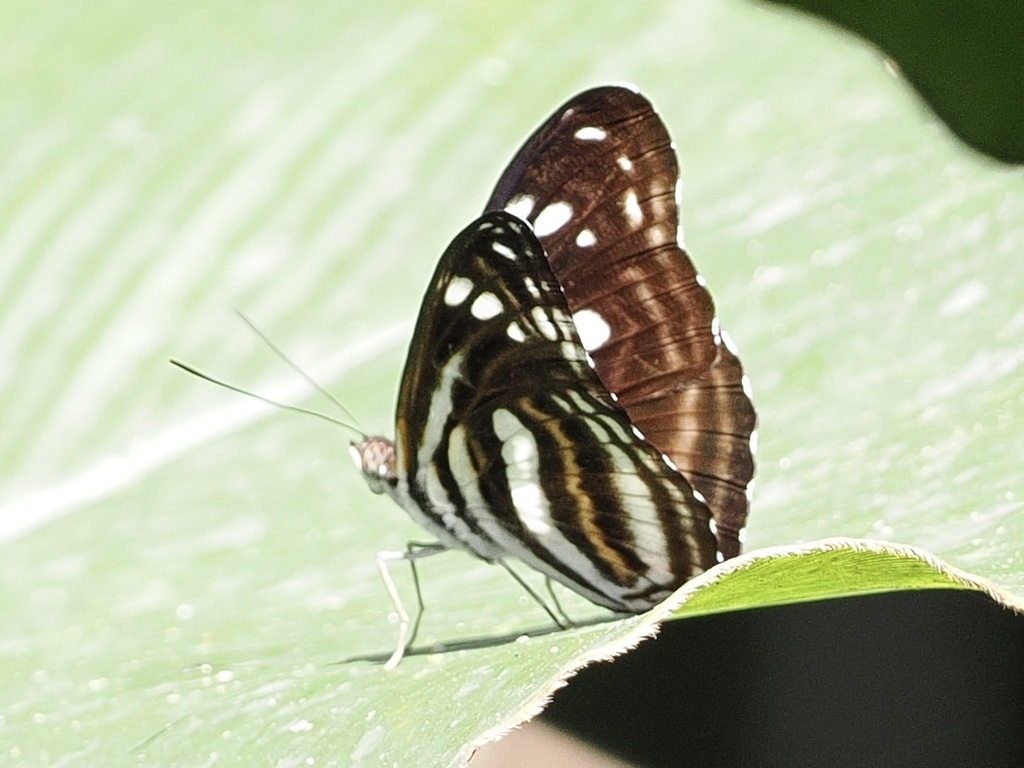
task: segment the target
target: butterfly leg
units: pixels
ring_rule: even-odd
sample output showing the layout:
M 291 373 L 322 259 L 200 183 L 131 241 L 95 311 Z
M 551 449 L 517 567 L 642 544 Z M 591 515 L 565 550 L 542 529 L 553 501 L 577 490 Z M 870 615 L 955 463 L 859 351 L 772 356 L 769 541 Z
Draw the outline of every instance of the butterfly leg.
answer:
M 495 562 L 501 565 L 531 597 L 536 602 L 541 606 L 555 624 L 561 629 L 567 629 L 571 626 L 571 622 L 564 623 L 551 609 L 540 595 L 509 565 L 503 560 L 495 560 Z M 561 611 L 560 605 L 558 606 L 559 613 Z M 559 605 L 555 600 L 556 606 Z
M 560 603 L 553 587 L 554 581 L 549 577 L 545 575 L 545 585 L 548 593 L 554 606 L 556 611 L 563 621 L 565 626 L 561 628 L 568 628 L 574 626 L 574 622 L 569 618 Z
M 388 595 L 399 618 L 399 632 L 395 650 L 384 666 L 387 670 L 395 669 L 414 640 L 418 630 L 424 607 L 415 561 L 448 550 L 445 546 L 439 543 L 426 544 L 410 542 L 405 551 L 382 551 L 377 554 L 376 561 Z M 398 590 L 387 563 L 402 560 L 409 562 L 411 567 L 417 600 L 416 622 L 412 622 L 399 594 Z

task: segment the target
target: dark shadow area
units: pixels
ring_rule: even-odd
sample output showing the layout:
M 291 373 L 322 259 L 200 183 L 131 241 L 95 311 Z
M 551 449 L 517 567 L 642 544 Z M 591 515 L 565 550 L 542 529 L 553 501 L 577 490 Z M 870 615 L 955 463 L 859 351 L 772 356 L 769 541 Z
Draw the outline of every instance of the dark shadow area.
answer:
M 1024 124 L 1019 117 L 1024 113 L 1024 49 L 1021 31 L 1024 27 L 1024 3 L 1005 0 L 904 0 L 892 4 L 867 0 L 772 0 L 776 4 L 795 8 L 842 26 L 877 46 L 897 63 L 904 78 L 913 86 L 933 110 L 963 141 L 978 150 L 1006 163 L 1024 163 Z
M 1018 766 L 1024 764 L 1024 619 L 975 592 L 950 590 L 895 593 L 719 615 L 668 623 L 660 636 L 612 663 L 591 666 L 557 694 L 542 720 L 641 766 Z

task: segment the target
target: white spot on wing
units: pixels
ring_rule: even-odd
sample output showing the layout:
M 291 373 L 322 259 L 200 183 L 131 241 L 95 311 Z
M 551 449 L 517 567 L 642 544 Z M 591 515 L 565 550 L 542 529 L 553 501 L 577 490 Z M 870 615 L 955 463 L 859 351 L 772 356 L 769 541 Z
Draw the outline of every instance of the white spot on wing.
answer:
M 597 414 L 597 418 L 601 419 L 614 434 L 618 442 L 622 444 L 627 444 L 631 442 L 630 433 L 626 431 L 626 425 L 621 423 L 609 414 Z
M 529 195 L 521 194 L 512 198 L 505 206 L 505 210 L 526 222 L 536 203 L 535 198 Z
M 630 158 L 624 155 L 618 157 L 616 161 L 618 165 L 622 170 L 628 172 L 633 170 L 633 164 Z
M 578 234 L 575 242 L 578 247 L 584 248 L 593 246 L 597 241 L 596 235 L 589 229 L 583 229 Z
M 658 226 L 652 226 L 646 230 L 646 241 L 648 246 L 654 248 L 669 242 L 669 238 L 664 229 Z
M 589 309 L 583 309 L 573 314 L 572 319 L 584 348 L 589 352 L 598 349 L 608 341 L 611 335 L 611 328 L 605 319 L 596 311 Z
M 491 246 L 493 251 L 498 254 L 511 261 L 515 261 L 518 255 L 512 249 L 500 242 L 493 242 Z
M 515 416 L 506 409 L 498 409 L 494 415 L 495 432 L 504 443 L 502 453 L 508 460 L 510 464 L 523 465 L 535 462 L 538 458 L 538 451 L 537 446 L 532 436 Z
M 546 519 L 547 512 L 541 487 L 533 483 L 513 486 L 511 490 L 512 501 L 521 520 L 528 529 L 539 535 L 547 534 L 552 528 Z
M 573 214 L 573 209 L 569 203 L 561 201 L 546 205 L 537 215 L 533 223 L 534 232 L 539 238 L 554 233 L 567 223 Z
M 522 276 L 523 283 L 527 290 L 534 299 L 541 299 L 541 293 L 535 281 L 530 276 Z
M 518 342 L 524 342 L 526 337 L 521 327 L 515 322 L 513 322 L 508 325 L 506 332 L 507 336 L 512 340 Z
M 623 203 L 624 212 L 629 223 L 633 229 L 639 228 L 643 221 L 643 214 L 638 201 L 637 195 L 635 190 L 631 189 L 626 194 Z
M 493 293 L 487 292 L 482 292 L 474 301 L 470 309 L 472 316 L 479 320 L 488 320 L 500 314 L 503 310 L 503 306 L 501 302 Z
M 559 331 L 552 319 L 547 315 L 542 307 L 536 306 L 531 311 L 531 315 L 541 334 L 546 338 L 554 342 L 559 339 Z
M 492 422 L 495 434 L 502 443 L 501 454 L 505 464 L 505 472 L 513 505 L 520 520 L 527 529 L 540 536 L 549 533 L 552 527 L 549 507 L 540 484 L 540 466 L 538 446 L 532 435 L 512 413 L 505 409 L 498 409 L 493 413 Z
M 564 406 L 567 412 L 574 410 L 584 413 L 593 414 L 598 412 L 592 401 L 584 397 L 577 392 L 569 390 L 568 395 L 573 400 L 572 409 L 567 405 Z M 607 441 L 608 437 L 606 433 L 604 439 Z
M 574 137 L 580 140 L 587 141 L 604 141 L 607 137 L 607 130 L 596 126 L 586 126 L 579 129 L 575 132 Z
M 457 276 L 452 278 L 445 291 L 443 299 L 446 305 L 453 307 L 461 305 L 472 291 L 473 287 L 473 282 L 467 278 Z
M 561 352 L 563 357 L 569 361 L 578 363 L 583 361 L 584 357 L 579 348 L 574 342 L 568 341 L 561 342 Z

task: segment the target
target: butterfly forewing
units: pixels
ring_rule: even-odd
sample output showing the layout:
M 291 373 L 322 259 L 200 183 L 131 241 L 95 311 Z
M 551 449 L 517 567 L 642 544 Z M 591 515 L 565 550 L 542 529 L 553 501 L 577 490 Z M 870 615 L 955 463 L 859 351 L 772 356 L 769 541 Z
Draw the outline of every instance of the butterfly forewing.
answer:
M 398 420 L 395 496 L 419 521 L 449 546 L 461 546 L 490 561 L 515 556 L 599 604 L 620 610 L 641 611 L 717 561 L 708 508 L 654 446 L 639 438 L 629 417 L 589 364 L 564 295 L 532 228 L 505 212 L 489 212 L 462 232 L 444 254 L 429 287 L 402 382 Z
M 684 250 L 678 245 L 677 160 L 667 129 L 646 99 L 625 87 L 602 87 L 579 94 L 555 112 L 526 142 L 501 178 L 486 208 L 510 210 L 531 223 L 548 255 L 550 267 L 579 326 L 597 374 L 647 440 L 670 458 L 708 501 L 717 523 L 721 551 L 726 557 L 738 554 L 738 534 L 748 514 L 747 488 L 753 476 L 751 437 L 756 421 L 740 363 L 718 334 L 713 301 Z

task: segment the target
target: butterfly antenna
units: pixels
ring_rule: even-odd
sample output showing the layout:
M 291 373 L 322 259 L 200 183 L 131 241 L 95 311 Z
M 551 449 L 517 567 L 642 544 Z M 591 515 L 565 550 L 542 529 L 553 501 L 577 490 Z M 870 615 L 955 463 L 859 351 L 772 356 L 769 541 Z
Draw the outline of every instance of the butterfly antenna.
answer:
M 351 423 L 350 428 L 355 428 L 362 436 L 366 435 L 359 425 L 358 419 L 328 390 L 324 387 L 295 362 L 280 348 L 247 316 L 241 310 L 235 310 L 243 322 L 247 324 L 250 328 L 272 351 L 317 391 L 337 407 Z
M 215 378 L 187 364 L 172 358 L 169 362 L 173 365 L 199 378 L 231 391 L 245 395 L 285 410 L 311 415 L 357 433 L 364 439 L 367 435 L 355 426 L 344 421 L 314 410 L 284 403 L 258 394 Z

